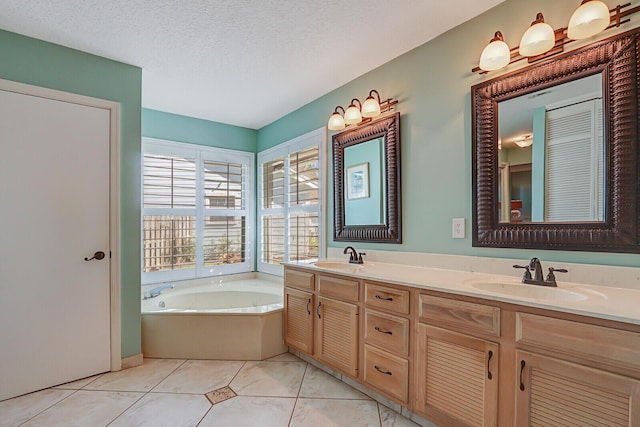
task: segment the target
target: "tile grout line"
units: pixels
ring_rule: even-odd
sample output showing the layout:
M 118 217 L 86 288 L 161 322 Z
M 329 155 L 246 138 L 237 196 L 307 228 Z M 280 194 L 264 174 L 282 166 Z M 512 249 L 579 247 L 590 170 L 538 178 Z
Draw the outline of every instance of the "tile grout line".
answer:
M 297 394 L 296 395 L 293 407 L 289 418 L 289 422 L 287 424 L 288 427 L 290 426 L 298 403 L 298 399 L 300 398 L 300 394 L 305 377 L 308 370 L 309 364 L 308 362 L 305 362 L 305 369 L 302 376 L 298 390 Z
M 246 366 L 247 361 L 240 361 L 243 362 L 242 364 L 235 374 L 229 381 L 226 387 L 228 387 L 235 393 L 231 387 L 230 386 L 230 385 L 237 376 L 242 369 Z M 215 405 L 211 404 L 210 408 L 207 410 L 200 420 L 196 425 L 196 427 L 200 425 L 213 409 Z M 209 401 L 205 393 L 204 398 L 208 401 Z M 236 396 L 237 398 L 237 394 L 236 392 Z
M 154 386 L 150 390 L 146 391 L 139 392 L 141 391 L 124 391 L 130 393 L 138 392 L 143 394 L 142 395 L 110 421 L 106 426 L 107 427 L 112 424 L 125 413 L 140 401 L 146 396 L 162 382 L 181 367 L 186 363 L 187 359 L 184 360 L 177 366 L 168 374 L 163 378 Z M 96 391 L 102 391 L 101 389 Z M 144 358 L 143 363 L 144 365 Z M 138 365 L 141 366 L 143 365 Z

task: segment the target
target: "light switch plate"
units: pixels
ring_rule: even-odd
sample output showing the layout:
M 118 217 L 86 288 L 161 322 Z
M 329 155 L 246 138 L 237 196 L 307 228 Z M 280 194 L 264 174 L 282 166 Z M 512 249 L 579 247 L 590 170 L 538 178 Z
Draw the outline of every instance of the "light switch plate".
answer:
M 465 218 L 453 218 L 452 223 L 452 237 L 455 239 L 461 239 L 465 238 Z

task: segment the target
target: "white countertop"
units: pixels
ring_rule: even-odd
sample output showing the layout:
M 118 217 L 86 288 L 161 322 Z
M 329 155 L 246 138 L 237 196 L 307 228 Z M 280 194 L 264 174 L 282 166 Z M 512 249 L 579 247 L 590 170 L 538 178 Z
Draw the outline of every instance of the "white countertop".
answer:
M 285 265 L 379 281 L 394 284 L 405 285 L 428 290 L 439 291 L 528 306 L 640 325 L 640 290 L 606 287 L 558 281 L 558 288 L 553 288 L 521 284 L 519 279 L 512 276 L 488 274 L 405 265 L 375 262 L 366 262 L 362 265 L 348 263 L 343 259 L 321 260 L 329 266 L 320 267 L 311 262 L 300 263 L 290 262 Z M 496 290 L 488 290 L 495 283 L 499 287 L 503 286 L 509 291 L 524 291 L 528 296 L 513 295 Z M 524 285 L 528 289 L 513 289 Z

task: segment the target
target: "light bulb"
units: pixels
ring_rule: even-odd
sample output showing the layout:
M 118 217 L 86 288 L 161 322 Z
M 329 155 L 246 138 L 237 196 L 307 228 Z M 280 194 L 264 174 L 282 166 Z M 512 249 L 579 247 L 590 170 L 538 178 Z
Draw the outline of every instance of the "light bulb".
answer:
M 381 110 L 379 102 L 370 94 L 365 101 L 362 106 L 362 117 L 368 117 L 373 118 L 377 117 L 381 114 Z
M 492 71 L 500 69 L 508 65 L 510 61 L 510 49 L 504 41 L 503 37 L 500 31 L 497 31 L 494 37 L 484 49 L 480 58 L 479 67 L 483 70 L 488 71 Z
M 356 124 L 360 123 L 362 120 L 362 116 L 359 108 L 354 105 L 352 100 L 352 104 L 346 109 L 344 117 L 344 121 L 347 125 Z
M 330 117 L 328 124 L 328 129 L 331 130 L 342 130 L 346 127 L 344 118 L 336 111 Z
M 538 13 L 536 19 L 523 35 L 520 43 L 519 50 L 520 55 L 527 57 L 540 55 L 552 49 L 555 44 L 555 36 L 553 28 L 548 24 L 545 23 L 542 13 Z
M 582 2 L 581 6 L 572 14 L 568 27 L 567 34 L 568 38 L 576 40 L 590 37 L 602 31 L 608 27 L 610 23 L 610 13 L 608 7 L 602 2 L 596 0 L 592 1 L 587 0 Z

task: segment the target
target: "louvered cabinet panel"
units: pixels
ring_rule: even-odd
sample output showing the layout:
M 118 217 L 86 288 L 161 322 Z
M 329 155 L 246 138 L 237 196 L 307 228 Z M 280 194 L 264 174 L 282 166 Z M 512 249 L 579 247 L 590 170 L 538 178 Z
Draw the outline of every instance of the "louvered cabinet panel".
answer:
M 546 427 L 587 426 L 636 427 L 640 426 L 640 381 L 630 378 L 532 353 L 517 351 L 518 383 L 516 389 L 516 426 Z
M 316 335 L 316 358 L 335 369 L 355 378 L 358 376 L 358 305 L 347 303 L 328 298 L 318 297 L 316 305 L 316 320 L 317 324 Z
M 287 345 L 308 354 L 313 354 L 313 318 L 312 311 L 314 307 L 313 294 L 295 289 L 285 287 L 284 296 L 284 338 Z
M 493 426 L 497 425 L 498 360 L 499 348 L 497 344 L 461 334 L 423 324 L 418 324 L 417 384 L 415 410 L 442 425 L 461 426 Z

